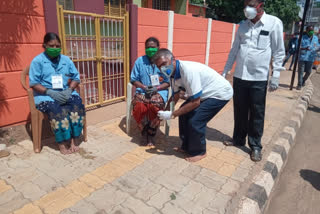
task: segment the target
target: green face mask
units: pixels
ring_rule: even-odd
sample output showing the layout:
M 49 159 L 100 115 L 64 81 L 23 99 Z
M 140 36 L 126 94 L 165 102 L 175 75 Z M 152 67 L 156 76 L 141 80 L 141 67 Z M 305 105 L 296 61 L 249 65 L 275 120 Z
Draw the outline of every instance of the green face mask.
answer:
M 149 48 L 145 49 L 145 51 L 146 55 L 150 58 L 152 58 L 158 50 L 158 48 Z
M 311 38 L 314 34 L 314 31 L 309 31 L 308 34 Z
M 54 58 L 60 55 L 61 51 L 61 48 L 46 48 L 45 53 L 46 51 L 47 55 L 53 58 Z

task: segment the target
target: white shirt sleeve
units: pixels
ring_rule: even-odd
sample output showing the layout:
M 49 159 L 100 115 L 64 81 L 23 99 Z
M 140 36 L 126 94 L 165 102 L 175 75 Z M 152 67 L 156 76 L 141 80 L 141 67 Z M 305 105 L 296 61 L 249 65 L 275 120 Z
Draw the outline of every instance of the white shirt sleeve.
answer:
M 286 69 L 282 66 L 282 65 L 284 57 L 285 57 L 285 50 L 283 36 L 283 25 L 280 19 L 275 23 L 274 30 L 271 35 L 271 46 L 273 61 L 273 76 L 276 77 L 280 77 L 280 72 L 284 70 Z
M 234 42 L 232 46 L 232 48 L 229 54 L 228 59 L 224 68 L 223 74 L 225 74 L 231 70 L 236 59 L 240 46 L 240 41 L 239 30 L 238 28 Z

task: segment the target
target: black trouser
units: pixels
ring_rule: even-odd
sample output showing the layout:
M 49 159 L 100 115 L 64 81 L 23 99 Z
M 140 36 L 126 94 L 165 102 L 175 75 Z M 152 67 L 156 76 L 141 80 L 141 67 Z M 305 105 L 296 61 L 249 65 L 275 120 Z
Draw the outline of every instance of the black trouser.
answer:
M 267 81 L 247 81 L 239 79 L 234 77 L 233 85 L 234 89 L 234 95 L 233 99 L 234 103 L 234 128 L 233 139 L 235 144 L 240 145 L 245 145 L 246 141 L 245 140 L 248 134 L 248 142 L 251 149 L 262 150 L 261 139 L 263 134 L 264 124 L 265 111 L 265 107 L 267 88 Z
M 179 135 L 182 141 L 182 145 L 181 148 L 185 151 L 192 156 L 202 155 L 206 153 L 206 141 L 205 137 L 207 124 L 229 101 L 214 99 L 215 98 L 210 98 L 200 102 L 201 103 L 199 107 L 183 115 L 179 116 Z M 186 101 L 181 107 L 187 104 L 190 101 Z

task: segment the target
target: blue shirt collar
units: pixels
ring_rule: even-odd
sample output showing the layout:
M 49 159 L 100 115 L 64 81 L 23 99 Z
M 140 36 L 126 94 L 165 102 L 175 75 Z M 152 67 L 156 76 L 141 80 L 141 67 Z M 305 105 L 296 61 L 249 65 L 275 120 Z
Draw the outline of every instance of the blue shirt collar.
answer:
M 176 60 L 176 67 L 175 71 L 174 80 L 179 79 L 181 78 L 180 67 L 180 61 L 178 60 Z

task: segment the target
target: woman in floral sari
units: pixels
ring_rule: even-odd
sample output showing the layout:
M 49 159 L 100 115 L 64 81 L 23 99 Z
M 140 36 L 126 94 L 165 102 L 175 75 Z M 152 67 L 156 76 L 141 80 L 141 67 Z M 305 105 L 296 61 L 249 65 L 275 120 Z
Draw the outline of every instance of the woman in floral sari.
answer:
M 42 112 L 47 114 L 61 153 L 64 154 L 69 154 L 79 150 L 75 143 L 75 138 L 78 138 L 81 134 L 83 126 L 83 120 L 85 113 L 84 106 L 78 93 L 74 90 L 78 85 L 80 81 L 78 72 L 70 58 L 64 55 L 60 54 L 61 50 L 61 42 L 59 37 L 54 33 L 47 33 L 44 37 L 43 48 L 44 46 L 45 51 L 34 58 L 31 63 L 29 73 L 29 84 L 33 89 L 36 108 Z

